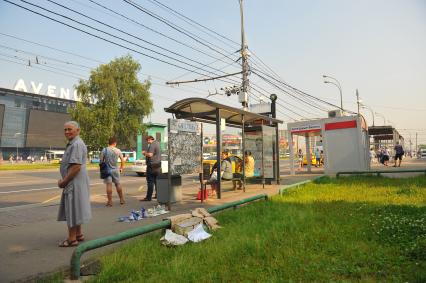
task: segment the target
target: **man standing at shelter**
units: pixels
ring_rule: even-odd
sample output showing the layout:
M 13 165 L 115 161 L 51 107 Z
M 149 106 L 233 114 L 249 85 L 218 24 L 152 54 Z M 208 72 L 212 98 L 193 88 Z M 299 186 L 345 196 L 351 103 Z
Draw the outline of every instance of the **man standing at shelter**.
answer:
M 123 195 L 122 187 L 120 183 L 120 174 L 123 170 L 125 161 L 120 149 L 117 148 L 117 138 L 113 137 L 109 139 L 109 146 L 103 149 L 100 155 L 100 161 L 107 163 L 108 167 L 111 169 L 111 173 L 108 177 L 104 179 L 104 183 L 106 184 L 107 202 L 106 206 L 112 207 L 112 183 L 114 183 L 116 188 L 117 193 L 120 199 L 120 203 L 122 206 L 125 202 Z M 119 170 L 117 166 L 117 161 L 119 157 L 121 164 Z
M 83 241 L 84 237 L 82 233 L 81 225 L 89 222 L 91 218 L 90 196 L 89 187 L 89 179 L 86 168 L 87 147 L 79 136 L 80 130 L 78 123 L 74 121 L 70 121 L 64 124 L 64 133 L 68 143 L 61 161 L 60 172 L 62 179 L 58 180 L 58 187 L 63 189 L 61 197 L 60 206 L 58 216 L 58 221 L 66 221 L 68 228 L 68 238 L 58 245 L 61 247 L 70 247 L 77 246 L 79 241 Z
M 147 167 L 146 171 L 147 187 L 147 193 L 145 198 L 140 201 L 151 201 L 153 192 L 155 187 L 156 192 L 154 198 L 155 198 L 158 191 L 157 184 L 157 177 L 161 172 L 161 161 L 160 146 L 158 141 L 154 141 L 154 139 L 152 136 L 148 136 L 146 139 L 148 146 L 147 150 L 141 152 L 146 158 L 146 163 Z
M 404 151 L 402 145 L 401 146 L 399 142 L 396 142 L 396 144 L 394 148 L 395 152 L 395 163 L 394 167 L 397 167 L 397 162 L 399 158 L 398 168 L 399 167 L 401 166 L 402 156 L 404 155 Z

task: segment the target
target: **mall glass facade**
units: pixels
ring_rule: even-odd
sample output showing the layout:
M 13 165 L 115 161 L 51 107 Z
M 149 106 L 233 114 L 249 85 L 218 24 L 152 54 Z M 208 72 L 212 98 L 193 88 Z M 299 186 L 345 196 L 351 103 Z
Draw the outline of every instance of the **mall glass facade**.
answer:
M 10 155 L 16 156 L 17 149 L 23 159 L 29 155 L 37 155 L 41 156 L 46 149 L 60 149 L 65 147 L 65 143 L 63 143 L 62 123 L 70 119 L 67 109 L 75 106 L 75 101 L 40 95 L 0 88 L 0 150 L 4 159 L 8 159 Z

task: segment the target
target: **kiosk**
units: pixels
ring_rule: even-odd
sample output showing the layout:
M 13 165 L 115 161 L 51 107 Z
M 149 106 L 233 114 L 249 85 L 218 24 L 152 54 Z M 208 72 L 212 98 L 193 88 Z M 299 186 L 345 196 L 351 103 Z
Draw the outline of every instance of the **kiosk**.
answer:
M 346 116 L 288 123 L 288 130 L 290 134 L 289 144 L 290 152 L 290 171 L 293 176 L 295 174 L 294 161 L 295 154 L 293 144 L 293 136 L 297 135 L 305 137 L 306 151 L 308 172 L 311 172 L 311 147 L 309 141 L 309 137 L 316 136 L 320 136 L 322 140 L 323 155 L 324 161 L 324 174 L 331 175 L 339 171 L 364 171 L 370 169 L 369 138 L 367 126 L 365 119 L 361 116 L 356 115 L 354 116 Z

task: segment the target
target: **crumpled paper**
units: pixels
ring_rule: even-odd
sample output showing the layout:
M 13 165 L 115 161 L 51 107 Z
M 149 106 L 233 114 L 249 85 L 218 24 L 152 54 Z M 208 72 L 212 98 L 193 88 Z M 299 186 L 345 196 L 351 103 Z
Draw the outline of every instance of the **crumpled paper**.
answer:
M 167 229 L 165 235 L 159 240 L 161 241 L 163 245 L 170 246 L 176 246 L 183 245 L 188 242 L 188 239 L 185 237 L 181 235 L 179 235 L 173 232 L 169 229 Z
M 194 242 L 198 242 L 202 241 L 211 237 L 212 235 L 208 233 L 203 229 L 203 225 L 202 224 L 198 224 L 193 230 L 189 232 L 187 236 L 190 241 Z

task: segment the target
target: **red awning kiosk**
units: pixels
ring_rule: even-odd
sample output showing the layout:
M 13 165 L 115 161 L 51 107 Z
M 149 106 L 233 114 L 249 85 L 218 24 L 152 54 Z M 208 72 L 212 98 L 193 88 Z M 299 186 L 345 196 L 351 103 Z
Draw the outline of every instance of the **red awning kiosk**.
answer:
M 295 174 L 294 157 L 295 157 L 293 137 L 296 135 L 305 137 L 307 164 L 308 172 L 311 172 L 311 149 L 309 137 L 316 136 L 321 136 L 324 162 L 324 173 L 330 175 L 340 171 L 362 171 L 370 169 L 369 138 L 366 120 L 361 116 L 356 115 L 354 116 L 346 116 L 288 123 L 288 131 L 290 134 L 289 142 L 290 154 L 290 171 L 293 176 Z

